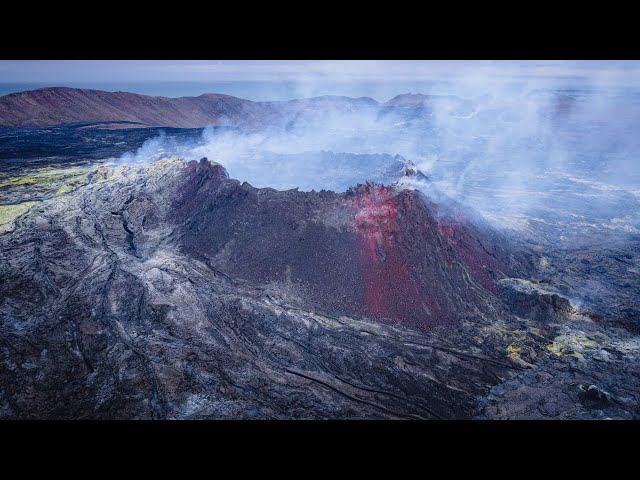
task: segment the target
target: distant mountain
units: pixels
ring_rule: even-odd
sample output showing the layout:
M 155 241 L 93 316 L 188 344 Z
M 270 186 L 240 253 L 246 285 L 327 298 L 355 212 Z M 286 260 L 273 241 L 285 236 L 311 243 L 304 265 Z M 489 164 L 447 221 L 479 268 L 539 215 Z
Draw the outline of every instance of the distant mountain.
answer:
M 431 112 L 435 109 L 455 115 L 469 115 L 474 109 L 474 104 L 469 100 L 451 95 L 429 95 L 408 93 L 398 95 L 384 104 L 387 107 L 417 108 Z
M 425 95 L 411 93 L 399 95 L 382 104 L 369 97 L 354 98 L 342 96 L 325 96 L 287 101 L 257 102 L 221 94 L 205 94 L 195 97 L 170 98 L 129 93 L 59 87 L 51 87 L 10 94 L 0 97 L 0 126 L 22 126 L 55 125 L 80 122 L 135 122 L 127 124 L 119 124 L 116 128 L 158 127 L 197 128 L 222 125 L 243 128 L 288 128 L 331 121 L 332 117 L 344 120 L 344 115 L 351 113 L 387 114 L 395 112 L 400 115 L 430 115 L 434 109 L 453 115 L 468 115 L 474 108 L 473 102 L 453 96 Z
M 203 94 L 199 96 L 174 98 L 142 95 L 133 93 L 59 87 L 50 87 L 8 94 L 0 97 L 0 126 L 42 126 L 78 123 L 129 122 L 101 125 L 100 128 L 129 128 L 152 127 L 201 128 L 209 126 L 227 126 L 245 129 L 281 128 L 289 129 L 320 125 L 348 124 L 363 114 L 370 114 L 372 118 L 395 118 L 399 121 L 408 121 L 440 114 L 465 117 L 477 112 L 478 105 L 473 101 L 451 95 L 428 95 L 417 93 L 403 93 L 383 103 L 368 97 L 324 96 L 286 101 L 257 102 L 222 94 Z M 547 90 L 534 90 L 526 97 L 540 105 L 541 112 L 564 116 L 571 114 L 581 103 L 578 96 Z M 351 120 L 349 114 L 355 115 Z
M 127 128 L 143 125 L 152 126 L 195 128 L 213 125 L 226 125 L 242 127 L 262 126 L 269 124 L 278 125 L 283 118 L 294 118 L 310 110 L 355 110 L 368 107 L 377 107 L 379 103 L 372 99 L 329 96 L 283 102 L 255 102 L 223 94 L 205 94 L 195 97 L 170 98 L 129 93 L 59 87 L 52 87 L 14 93 L 0 97 L 0 126 L 53 125 L 80 122 L 135 122 L 139 125 L 122 125 Z
M 76 122 L 91 122 L 116 121 L 137 122 L 150 126 L 160 126 L 189 128 L 213 125 L 247 123 L 264 113 L 266 107 L 251 101 L 220 94 L 206 94 L 195 97 L 170 98 L 148 96 L 124 92 L 111 92 L 61 87 L 54 87 L 9 94 L 0 98 L 0 125 L 5 126 L 32 125 L 49 125 Z

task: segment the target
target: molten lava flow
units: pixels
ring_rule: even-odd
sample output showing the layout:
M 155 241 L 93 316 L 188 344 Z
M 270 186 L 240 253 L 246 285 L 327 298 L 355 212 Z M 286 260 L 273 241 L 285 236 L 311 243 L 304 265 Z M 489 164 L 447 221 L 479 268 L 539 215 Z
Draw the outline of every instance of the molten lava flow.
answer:
M 422 299 L 422 296 L 404 261 L 398 241 L 401 233 L 398 223 L 398 206 L 395 198 L 391 197 L 389 188 L 383 187 L 367 186 L 358 195 L 349 199 L 352 207 L 357 208 L 354 221 L 354 226 L 358 236 L 360 266 L 366 285 L 366 312 L 368 316 L 378 319 L 397 322 L 421 328 L 425 328 L 435 321 L 435 309 Z

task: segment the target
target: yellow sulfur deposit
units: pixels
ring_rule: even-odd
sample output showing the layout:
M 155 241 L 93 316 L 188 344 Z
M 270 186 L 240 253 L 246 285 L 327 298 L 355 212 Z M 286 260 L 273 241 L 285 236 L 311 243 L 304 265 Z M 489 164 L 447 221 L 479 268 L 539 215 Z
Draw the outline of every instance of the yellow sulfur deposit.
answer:
M 12 205 L 0 205 L 0 233 L 5 233 L 13 231 L 15 227 L 15 220 L 29 210 L 29 208 L 37 202 L 24 202 L 24 203 Z
M 577 334 L 573 334 L 569 335 L 562 335 L 558 337 L 550 344 L 546 347 L 548 351 L 557 356 L 571 356 L 579 359 L 583 358 L 583 352 L 585 349 L 593 347 L 593 342 L 583 335 Z

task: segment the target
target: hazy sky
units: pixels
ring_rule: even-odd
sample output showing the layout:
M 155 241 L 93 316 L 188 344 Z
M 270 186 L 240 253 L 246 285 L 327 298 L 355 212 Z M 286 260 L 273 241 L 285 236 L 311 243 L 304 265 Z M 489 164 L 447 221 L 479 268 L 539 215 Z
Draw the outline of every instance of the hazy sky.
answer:
M 632 74 L 637 80 L 640 69 L 640 61 L 481 61 L 410 61 L 398 60 L 376 61 L 337 61 L 315 60 L 278 61 L 266 60 L 210 61 L 172 60 L 152 61 L 119 60 L 111 61 L 33 61 L 0 61 L 0 77 L 3 82 L 39 82 L 146 81 L 183 81 L 294 80 L 302 78 L 327 76 L 357 80 L 371 79 L 372 74 L 381 80 L 412 80 L 419 79 L 436 80 L 453 74 L 460 75 L 468 71 L 479 72 L 485 71 L 508 75 L 565 76 L 581 77 L 595 73 L 607 75 Z
M 490 78 L 500 82 L 506 79 L 534 79 L 542 81 L 588 82 L 596 78 L 596 84 L 629 87 L 640 85 L 640 61 L 502 61 L 417 61 L 395 60 L 380 61 L 306 60 L 287 61 L 271 60 L 203 61 L 185 60 L 139 61 L 131 60 L 95 61 L 0 61 L 0 94 L 20 90 L 20 84 L 55 86 L 79 86 L 108 89 L 124 89 L 141 93 L 175 96 L 182 95 L 197 95 L 215 89 L 220 93 L 243 94 L 247 97 L 283 97 L 305 94 L 358 94 L 358 89 L 343 86 L 355 82 L 394 83 L 397 91 L 414 91 L 421 88 L 421 82 L 441 82 L 456 78 Z M 308 88 L 289 88 L 275 91 L 271 88 L 255 89 L 229 86 L 235 82 L 247 82 L 276 84 L 289 82 L 298 85 L 305 84 Z M 363 88 L 362 95 L 371 95 Z M 379 95 L 387 95 L 386 90 Z

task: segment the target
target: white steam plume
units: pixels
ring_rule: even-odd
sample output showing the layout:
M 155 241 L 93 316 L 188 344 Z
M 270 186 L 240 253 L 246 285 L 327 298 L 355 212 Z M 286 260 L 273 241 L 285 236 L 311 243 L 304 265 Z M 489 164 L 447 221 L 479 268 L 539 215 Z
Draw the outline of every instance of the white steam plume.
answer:
M 163 156 L 176 155 L 190 159 L 205 157 L 223 164 L 231 176 L 260 187 L 316 189 L 334 188 L 333 178 L 353 176 L 352 184 L 369 180 L 374 174 L 364 161 L 359 164 L 359 170 L 350 167 L 341 172 L 333 165 L 322 165 L 324 157 L 307 153 L 323 151 L 358 154 L 398 154 L 412 161 L 448 195 L 496 219 L 511 219 L 526 215 L 544 221 L 571 217 L 588 223 L 597 220 L 602 228 L 624 224 L 620 229 L 638 225 L 640 182 L 640 95 L 634 89 L 613 87 L 625 74 L 624 69 L 606 68 L 601 75 L 593 68 L 576 89 L 565 79 L 522 77 L 517 66 L 491 70 L 491 64 L 484 64 L 477 74 L 465 66 L 464 75 L 456 76 L 453 63 L 446 78 L 439 83 L 425 82 L 423 94 L 453 95 L 458 98 L 424 98 L 424 105 L 416 103 L 419 97 L 408 97 L 390 107 L 367 98 L 355 100 L 331 98 L 277 104 L 284 119 L 278 126 L 268 125 L 259 133 L 223 132 L 207 128 L 198 142 L 181 142 L 162 137 L 148 141 L 136 153 L 123 156 L 122 162 L 150 161 Z M 321 92 L 332 79 L 324 77 L 319 85 L 311 78 L 298 82 L 297 92 Z M 390 87 L 386 83 L 380 90 L 388 92 Z M 374 67 L 367 63 L 367 74 Z M 337 78 L 342 84 L 349 79 Z

